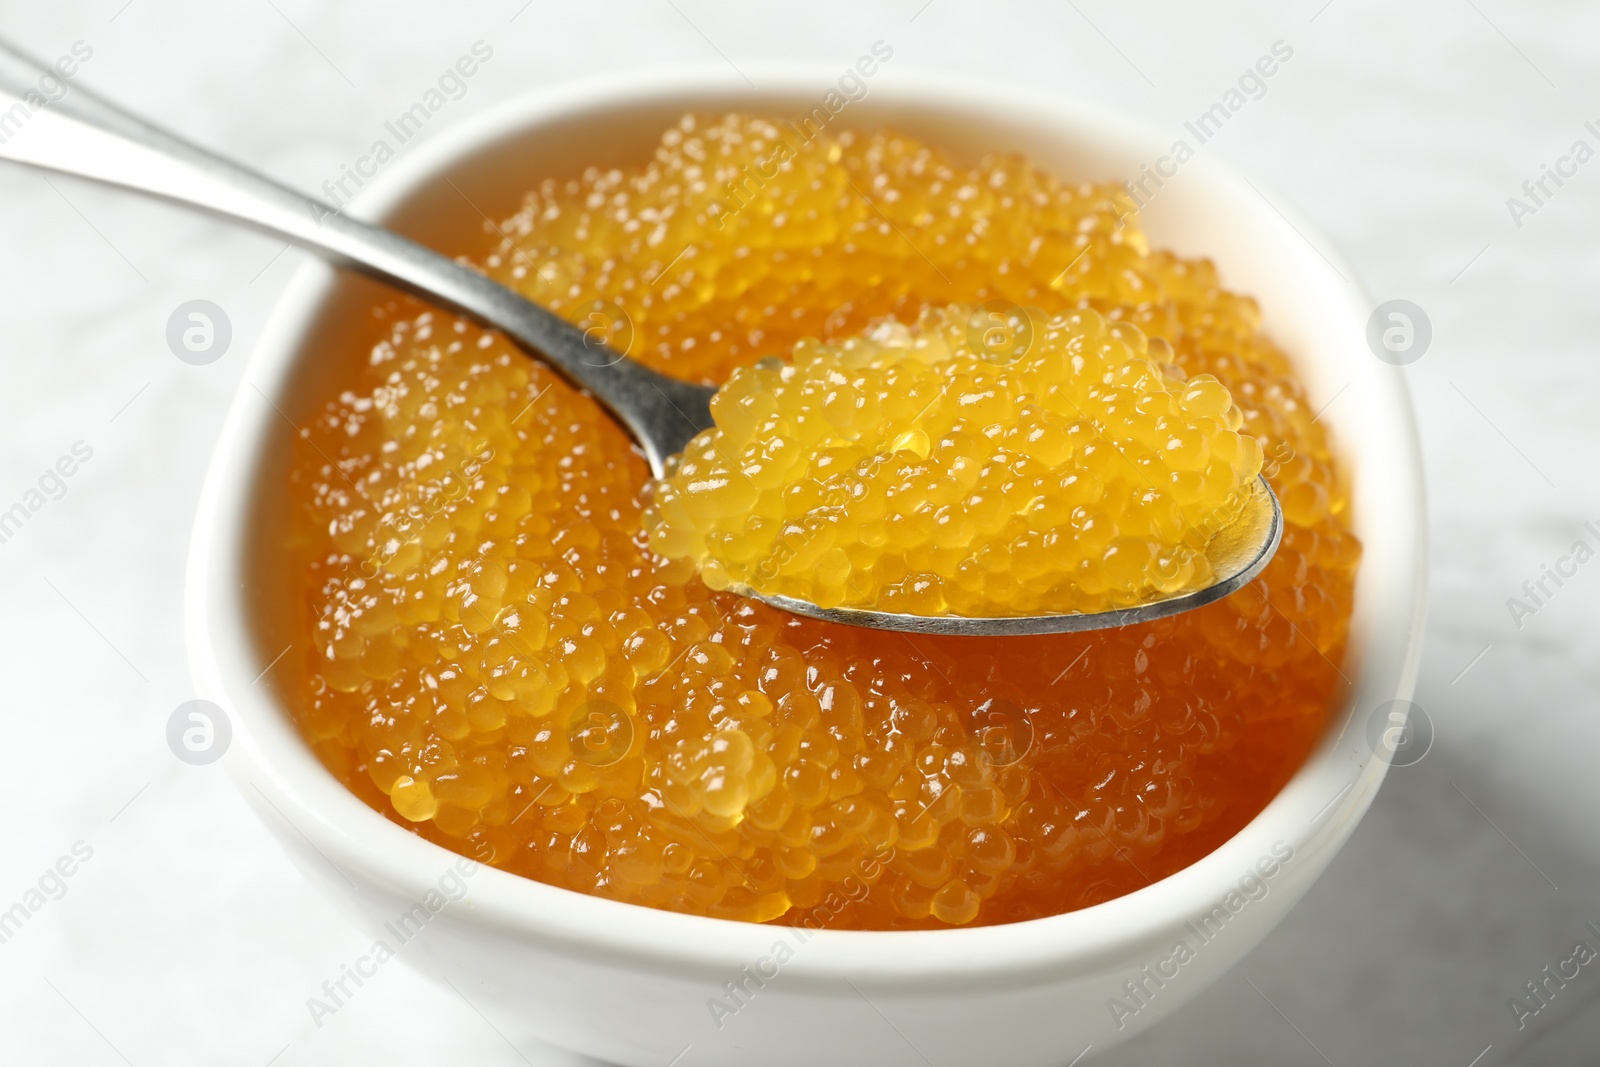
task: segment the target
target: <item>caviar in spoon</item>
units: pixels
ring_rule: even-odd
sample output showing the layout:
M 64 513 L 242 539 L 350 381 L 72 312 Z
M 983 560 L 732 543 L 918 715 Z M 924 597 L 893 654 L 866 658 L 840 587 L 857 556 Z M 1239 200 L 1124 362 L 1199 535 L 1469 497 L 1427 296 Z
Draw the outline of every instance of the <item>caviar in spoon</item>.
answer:
M 1245 579 L 1269 557 L 1279 529 L 1269 493 L 1259 479 L 1263 453 L 1254 438 L 1238 433 L 1243 417 L 1225 386 L 1207 374 L 1185 381 L 1164 341 L 1149 342 L 1137 328 L 1083 309 L 1020 324 L 1024 334 L 996 350 L 983 343 L 992 309 L 953 307 L 930 311 L 914 328 L 891 322 L 839 345 L 802 341 L 787 364 L 774 359 L 736 370 L 711 404 L 715 427 L 696 436 L 659 486 L 645 521 L 652 548 L 669 558 L 692 558 L 709 586 L 757 596 L 805 614 L 808 604 L 858 625 L 880 615 L 886 628 L 914 628 L 907 618 L 962 620 L 994 628 L 1001 619 L 1036 631 L 1047 617 L 1062 617 L 1059 628 L 1105 624 L 1105 613 L 1152 611 Z

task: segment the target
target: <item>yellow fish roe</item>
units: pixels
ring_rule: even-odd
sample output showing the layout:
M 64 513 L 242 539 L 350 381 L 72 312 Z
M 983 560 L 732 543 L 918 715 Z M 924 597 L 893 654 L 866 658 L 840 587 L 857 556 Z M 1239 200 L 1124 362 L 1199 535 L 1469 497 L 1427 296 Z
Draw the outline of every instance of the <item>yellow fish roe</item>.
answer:
M 828 608 L 843 606 L 920 615 L 984 617 L 1102 611 L 1209 586 L 1213 580 L 1207 542 L 1240 514 L 1263 461 L 1258 443 L 1235 432 L 1244 420 L 1225 387 L 1208 374 L 1186 382 L 1163 341 L 1152 346 L 1135 326 L 1108 323 L 1093 309 L 1068 311 L 1034 326 L 1024 313 L 953 306 L 929 311 L 914 330 L 892 323 L 841 344 L 801 341 L 788 364 L 771 359 L 735 369 L 711 404 L 716 426 L 692 440 L 644 515 L 652 549 L 667 557 L 693 559 L 707 586 L 795 597 Z M 1015 329 L 1009 344 L 984 347 L 986 332 Z M 1021 320 L 989 326 L 988 317 Z
M 1207 609 L 1119 631 L 1022 638 L 937 638 L 862 630 L 799 619 L 703 584 L 691 563 L 651 551 L 642 523 L 649 472 L 624 433 L 597 405 L 492 333 L 400 300 L 376 312 L 369 359 L 349 359 L 341 389 L 296 438 L 288 583 L 304 607 L 304 657 L 293 703 L 301 731 L 327 766 L 370 806 L 446 848 L 553 885 L 650 906 L 736 919 L 884 929 L 1014 921 L 1080 908 L 1141 887 L 1202 857 L 1255 816 L 1317 741 L 1338 688 L 1359 547 L 1345 521 L 1346 493 L 1328 444 L 1284 355 L 1260 332 L 1254 303 L 1220 288 L 1211 264 L 1147 251 L 1120 187 L 1065 185 L 1011 156 L 967 167 L 893 133 L 801 137 L 760 118 L 684 118 L 640 167 L 542 183 L 516 216 L 485 236 L 489 273 L 580 319 L 608 300 L 626 312 L 637 358 L 682 376 L 718 381 L 811 335 L 838 344 L 888 315 L 913 324 L 926 308 L 1006 299 L 1053 315 L 1084 308 L 1166 342 L 1190 382 L 1210 373 L 1231 393 L 1285 508 L 1284 544 L 1259 581 Z M 743 171 L 771 176 L 737 203 L 726 188 Z M 793 142 L 782 166 L 769 163 L 780 137 Z

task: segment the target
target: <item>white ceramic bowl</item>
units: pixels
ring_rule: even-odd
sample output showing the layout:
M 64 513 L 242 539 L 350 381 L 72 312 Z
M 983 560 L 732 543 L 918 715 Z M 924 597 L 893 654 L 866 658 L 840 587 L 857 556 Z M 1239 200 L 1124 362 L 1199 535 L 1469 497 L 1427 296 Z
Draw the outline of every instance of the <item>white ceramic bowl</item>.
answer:
M 1320 874 L 1370 804 L 1387 767 L 1365 740 L 1370 717 L 1413 689 L 1424 605 L 1424 503 L 1414 425 L 1401 374 L 1368 351 L 1364 328 L 1372 306 L 1313 227 L 1201 148 L 1142 213 L 1153 245 L 1214 257 L 1230 287 L 1259 297 L 1270 333 L 1289 350 L 1352 469 L 1355 524 L 1364 544 L 1347 674 L 1353 684 L 1317 751 L 1257 818 L 1208 857 L 1142 890 L 1081 911 L 1012 925 L 924 932 L 795 931 L 670 913 L 586 896 L 485 867 L 451 879 L 457 857 L 391 823 L 344 789 L 298 736 L 281 697 L 303 657 L 293 652 L 255 681 L 293 639 L 277 542 L 291 429 L 326 399 L 327 360 L 316 355 L 341 343 L 341 319 L 384 295 L 373 285 L 314 264 L 301 268 L 272 319 L 225 425 L 200 506 L 187 580 L 188 638 L 199 694 L 227 708 L 237 733 L 227 760 L 244 794 L 310 875 L 410 964 L 450 983 L 499 1026 L 617 1063 L 653 1067 L 671 1064 L 1063 1064 L 1129 1037 L 1191 998 L 1256 944 Z M 478 240 L 483 210 L 503 218 L 536 179 L 643 159 L 660 132 L 684 111 L 741 109 L 795 116 L 821 103 L 840 70 L 784 67 L 748 69 L 759 91 L 725 70 L 666 71 L 614 77 L 515 99 L 412 148 L 366 186 L 354 209 L 453 253 Z M 1175 136 L 1084 104 L 888 63 L 836 121 L 866 127 L 888 124 L 966 158 L 986 150 L 1019 150 L 1062 177 L 1093 179 L 1135 175 L 1170 151 Z M 394 922 L 421 902 L 425 931 L 401 945 Z M 462 885 L 465 898 L 427 910 Z

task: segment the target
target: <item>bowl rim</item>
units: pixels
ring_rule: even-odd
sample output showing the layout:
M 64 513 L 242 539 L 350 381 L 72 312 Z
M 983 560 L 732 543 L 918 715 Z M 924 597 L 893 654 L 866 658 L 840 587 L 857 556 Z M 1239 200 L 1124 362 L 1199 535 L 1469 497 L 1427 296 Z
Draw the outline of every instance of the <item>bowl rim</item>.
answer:
M 1396 368 L 1367 368 L 1369 400 L 1381 406 L 1389 438 L 1375 446 L 1342 440 L 1346 452 L 1380 447 L 1393 469 L 1385 519 L 1400 563 L 1380 586 L 1367 650 L 1386 642 L 1404 651 L 1384 657 L 1384 678 L 1373 680 L 1371 656 L 1324 737 L 1285 786 L 1235 835 L 1193 864 L 1136 891 L 1078 911 L 1009 924 L 930 931 L 815 930 L 783 970 L 797 981 L 928 987 L 984 981 L 986 988 L 1085 973 L 1166 940 L 1173 928 L 1220 900 L 1274 840 L 1286 841 L 1300 854 L 1327 857 L 1347 839 L 1374 796 L 1388 766 L 1348 735 L 1360 689 L 1408 699 L 1415 681 L 1423 622 L 1426 551 L 1420 451 L 1405 380 Z M 227 709 L 237 729 L 225 761 L 246 797 L 266 818 L 284 822 L 331 866 L 419 899 L 458 856 L 396 825 L 345 789 L 298 736 L 285 706 L 249 671 L 267 660 L 254 646 L 245 598 L 244 521 L 253 490 L 247 477 L 273 440 L 265 431 L 274 405 L 304 356 L 300 343 L 334 279 L 334 269 L 314 260 L 300 266 L 276 305 L 247 366 L 227 416 L 201 493 L 189 554 L 185 595 L 186 637 L 197 692 Z M 472 878 L 463 920 L 561 952 L 651 969 L 690 967 L 725 976 L 762 957 L 795 928 L 686 915 L 591 896 L 484 866 Z M 455 162 L 499 139 L 574 115 L 607 111 L 673 94 L 757 95 L 731 70 L 701 64 L 629 70 L 521 93 L 448 126 L 395 159 L 348 206 L 354 217 L 379 219 Z M 1103 137 L 1164 146 L 1170 135 L 1139 119 L 1055 93 L 905 63 L 872 90 L 928 111 L 990 107 Z M 1337 276 L 1318 279 L 1347 316 L 1363 323 L 1371 302 L 1353 281 L 1355 274 L 1310 222 L 1260 184 L 1208 152 L 1187 165 L 1213 182 L 1252 186 L 1313 255 L 1304 258 L 1309 272 L 1324 264 Z M 840 74 L 831 64 L 745 64 L 765 95 L 815 94 Z

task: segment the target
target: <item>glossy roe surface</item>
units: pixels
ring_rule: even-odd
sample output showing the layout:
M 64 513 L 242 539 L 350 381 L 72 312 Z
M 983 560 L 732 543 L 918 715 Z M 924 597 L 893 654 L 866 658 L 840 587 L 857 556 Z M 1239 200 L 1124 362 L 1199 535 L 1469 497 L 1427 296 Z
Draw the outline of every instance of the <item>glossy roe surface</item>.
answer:
M 792 597 L 827 608 L 848 607 L 925 616 L 1003 617 L 1099 612 L 1205 588 L 1216 581 L 1208 553 L 1213 537 L 1235 523 L 1256 483 L 1262 460 L 1259 443 L 1236 432 L 1244 419 L 1225 387 L 1209 374 L 1186 380 L 1164 341 L 1151 345 L 1137 326 L 1107 321 L 1090 307 L 1048 316 L 1016 308 L 949 305 L 930 309 L 912 326 L 890 322 L 836 345 L 802 340 L 789 361 L 767 360 L 736 369 L 710 404 L 715 426 L 697 436 L 655 490 L 644 518 L 652 549 L 669 558 L 690 558 L 708 587 Z

